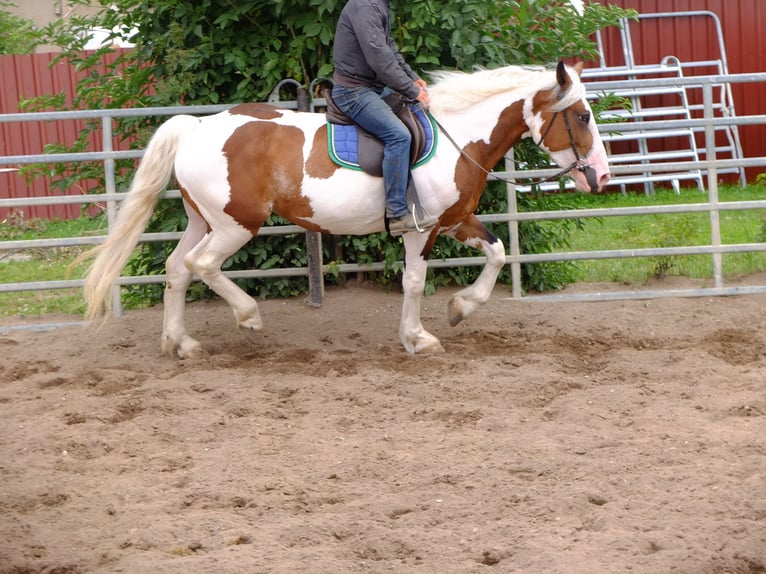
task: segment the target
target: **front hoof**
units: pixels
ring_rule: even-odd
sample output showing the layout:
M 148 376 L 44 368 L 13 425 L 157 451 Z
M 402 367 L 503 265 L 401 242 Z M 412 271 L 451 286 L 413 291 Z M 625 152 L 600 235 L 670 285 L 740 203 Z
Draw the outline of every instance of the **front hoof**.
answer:
M 420 348 L 416 349 L 415 354 L 436 354 L 443 353 L 446 351 L 438 340 Z
M 261 330 L 260 328 L 257 329 L 240 325 L 239 327 L 239 331 L 244 337 L 253 342 L 260 341 L 259 334 Z
M 419 336 L 412 338 L 401 337 L 402 344 L 407 352 L 413 354 L 431 354 L 445 352 L 438 338 L 435 337 L 429 333 L 423 332 Z
M 186 349 L 178 349 L 178 357 L 181 359 L 198 359 L 207 355 L 206 351 L 202 347 L 200 343 L 197 346 Z

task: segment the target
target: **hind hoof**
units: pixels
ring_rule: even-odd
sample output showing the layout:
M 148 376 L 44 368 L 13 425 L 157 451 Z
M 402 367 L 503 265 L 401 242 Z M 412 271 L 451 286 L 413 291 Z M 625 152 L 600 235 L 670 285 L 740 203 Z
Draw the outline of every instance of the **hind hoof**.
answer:
M 163 337 L 162 344 L 162 352 L 167 355 L 174 356 L 180 359 L 194 358 L 204 354 L 201 343 L 185 334 L 179 341 L 172 340 L 168 337 Z

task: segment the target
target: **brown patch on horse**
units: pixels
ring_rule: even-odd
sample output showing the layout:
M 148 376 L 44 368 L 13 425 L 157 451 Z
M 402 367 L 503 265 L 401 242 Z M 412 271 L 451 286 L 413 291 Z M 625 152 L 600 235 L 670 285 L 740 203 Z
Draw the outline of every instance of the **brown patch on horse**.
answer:
M 593 147 L 593 137 L 590 131 L 588 124 L 583 122 L 578 118 L 583 114 L 590 114 L 589 110 L 579 101 L 565 111 L 568 117 L 570 129 L 576 145 L 577 150 L 581 157 L 586 157 Z
M 423 259 L 428 259 L 430 255 L 436 240 L 439 235 L 439 231 L 441 226 L 438 222 L 437 225 L 429 232 L 429 236 L 426 242 L 421 250 L 420 255 Z
M 459 226 L 454 234 L 455 239 L 461 242 L 465 242 L 474 239 L 479 239 L 491 244 L 496 242 L 499 239 L 485 227 L 475 214 L 471 213 L 465 217 L 459 222 Z M 428 259 L 435 243 L 436 239 L 439 235 L 439 230 L 441 223 L 431 231 L 427 241 L 420 252 L 421 258 Z
M 304 133 L 298 128 L 267 122 L 250 122 L 236 129 L 223 146 L 223 152 L 228 161 L 228 179 L 231 190 L 230 201 L 223 210 L 255 236 L 272 211 L 293 222 L 316 230 L 316 225 L 306 224 L 305 219 L 314 216 L 307 198 L 301 196 Z
M 498 122 L 490 136 L 489 143 L 482 141 L 472 142 L 463 148 L 464 155 L 459 158 L 455 168 L 455 182 L 461 198 L 444 213 L 440 221 L 440 225 L 447 228 L 452 227 L 464 221 L 476 211 L 480 198 L 482 190 L 486 184 L 486 174 L 470 160 L 464 156 L 467 155 L 488 170 L 492 169 L 497 162 L 499 162 L 506 150 L 518 141 L 527 128 L 524 122 L 519 119 L 523 116 L 523 101 L 519 100 L 508 107 L 501 113 Z
M 571 148 L 570 136 L 567 131 L 563 115 L 566 114 L 574 141 L 578 142 L 577 149 L 581 156 L 585 157 L 591 149 L 593 144 L 593 139 L 587 125 L 579 120 L 577 116 L 589 112 L 581 100 L 568 108 L 556 114 L 550 110 L 551 102 L 555 100 L 558 88 L 553 89 L 541 92 L 536 95 L 533 101 L 533 113 L 541 113 L 543 121 L 541 131 L 545 134 L 544 143 L 550 151 L 555 152 Z M 548 127 L 552 120 L 556 125 Z
M 209 224 L 203 215 L 200 211 L 196 204 L 191 198 L 188 193 L 186 189 L 180 186 L 179 185 L 179 190 L 183 198 L 188 204 L 206 223 L 208 232 L 212 229 Z
M 307 175 L 313 178 L 320 179 L 329 179 L 340 167 L 335 162 L 330 159 L 328 150 L 327 139 L 327 127 L 325 123 L 315 134 L 312 144 L 311 150 L 305 167 Z
M 464 243 L 474 239 L 481 240 L 491 244 L 495 243 L 498 239 L 495 235 L 488 230 L 475 214 L 471 214 L 462 221 L 459 228 L 455 234 L 455 238 L 459 241 Z
M 266 120 L 270 120 L 278 118 L 282 116 L 284 110 L 273 105 L 261 103 L 245 103 L 236 106 L 230 109 L 228 113 L 235 115 L 246 115 L 257 119 Z

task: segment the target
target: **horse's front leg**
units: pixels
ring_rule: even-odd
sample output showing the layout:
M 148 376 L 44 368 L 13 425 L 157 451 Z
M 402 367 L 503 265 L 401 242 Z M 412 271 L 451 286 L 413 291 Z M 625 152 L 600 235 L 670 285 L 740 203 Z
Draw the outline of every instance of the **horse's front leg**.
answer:
M 471 285 L 453 295 L 448 304 L 448 317 L 450 325 L 454 326 L 470 315 L 489 299 L 495 285 L 499 273 L 505 263 L 505 249 L 503 243 L 482 224 L 475 215 L 470 215 L 450 234 L 456 239 L 469 246 L 481 249 L 488 259 L 485 266 L 476 281 Z
M 405 268 L 403 278 L 403 288 L 404 296 L 399 333 L 402 344 L 409 353 L 430 353 L 444 351 L 438 339 L 423 328 L 421 321 L 421 301 L 424 290 L 427 268 L 427 255 L 433 242 L 430 236 L 436 234 L 436 229 L 430 234 L 404 233 L 405 261 Z

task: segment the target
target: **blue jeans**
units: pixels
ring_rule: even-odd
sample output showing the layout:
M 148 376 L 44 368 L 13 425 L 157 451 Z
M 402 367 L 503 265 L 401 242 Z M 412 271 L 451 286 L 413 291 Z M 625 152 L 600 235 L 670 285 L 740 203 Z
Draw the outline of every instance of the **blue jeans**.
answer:
M 408 184 L 411 136 L 407 128 L 382 98 L 392 92 L 388 89 L 380 90 L 364 87 L 348 88 L 334 85 L 332 97 L 337 107 L 362 128 L 379 138 L 384 143 L 384 154 L 382 168 L 384 181 L 387 217 L 398 218 L 407 214 L 408 210 L 406 193 Z

